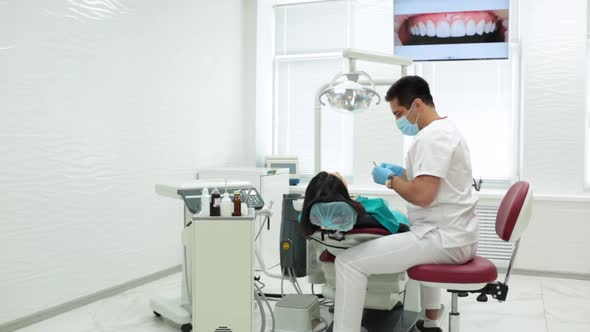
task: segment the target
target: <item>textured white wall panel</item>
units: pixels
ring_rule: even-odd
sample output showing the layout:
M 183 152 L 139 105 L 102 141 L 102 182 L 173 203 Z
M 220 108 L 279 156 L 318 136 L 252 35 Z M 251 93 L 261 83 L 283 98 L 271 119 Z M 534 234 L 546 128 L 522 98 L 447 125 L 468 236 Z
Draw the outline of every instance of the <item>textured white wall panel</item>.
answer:
M 589 230 L 588 221 L 590 214 L 590 204 L 588 200 L 581 202 L 572 201 L 540 200 L 535 200 L 533 213 L 530 225 L 522 239 L 516 267 L 521 269 L 590 275 L 590 248 L 587 235 Z
M 254 56 L 245 57 L 245 28 L 245 0 L 203 1 L 177 0 L 170 1 L 74 0 L 2 0 L 0 4 L 0 201 L 0 324 L 73 299 L 179 264 L 181 217 L 181 202 L 156 196 L 153 189 L 156 182 L 171 177 L 193 178 L 195 169 L 229 165 L 254 166 L 254 110 L 244 108 L 243 85 L 250 79 L 243 75 Z
M 549 1 L 523 0 L 521 4 L 520 16 L 521 20 L 520 24 L 523 53 L 524 147 L 524 178 L 532 181 L 538 191 L 554 194 L 578 194 L 583 191 L 584 179 L 585 96 L 586 28 L 587 0 Z
M 588 5 L 587 0 L 549 1 L 523 0 L 520 4 L 520 23 L 523 58 L 523 178 L 532 182 L 537 196 L 570 195 L 589 196 L 584 192 L 585 104 L 587 91 L 585 87 L 586 36 Z M 517 266 L 524 269 L 585 274 L 590 274 L 590 245 L 586 235 L 590 230 L 590 203 L 586 200 L 577 201 L 566 198 L 561 201 L 555 200 L 535 200 L 533 218 L 529 227 L 523 238 Z

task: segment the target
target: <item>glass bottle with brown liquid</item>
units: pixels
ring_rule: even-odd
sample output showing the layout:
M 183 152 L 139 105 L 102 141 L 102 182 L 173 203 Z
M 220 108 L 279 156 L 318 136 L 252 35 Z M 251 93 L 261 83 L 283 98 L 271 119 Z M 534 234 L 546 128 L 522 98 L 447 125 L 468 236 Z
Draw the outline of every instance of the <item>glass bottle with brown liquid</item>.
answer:
M 234 193 L 234 197 L 233 201 L 234 205 L 234 212 L 233 210 L 232 216 L 237 217 L 242 216 L 241 209 L 241 204 L 240 191 L 235 191 Z

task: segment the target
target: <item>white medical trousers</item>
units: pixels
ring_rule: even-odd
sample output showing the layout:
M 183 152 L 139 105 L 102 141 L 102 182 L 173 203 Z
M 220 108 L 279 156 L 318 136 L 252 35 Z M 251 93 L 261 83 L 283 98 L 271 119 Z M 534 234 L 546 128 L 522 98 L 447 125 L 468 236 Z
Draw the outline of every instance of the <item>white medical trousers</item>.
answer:
M 360 332 L 363 310 L 365 301 L 368 276 L 375 274 L 389 274 L 403 272 L 416 265 L 427 264 L 462 264 L 467 262 L 475 256 L 477 249 L 477 244 L 453 248 L 443 248 L 440 235 L 437 229 L 433 229 L 420 238 L 412 231 L 383 237 L 363 243 L 357 246 L 347 249 L 336 257 L 336 282 L 334 332 Z M 440 289 L 421 286 L 421 299 L 422 309 L 440 309 Z

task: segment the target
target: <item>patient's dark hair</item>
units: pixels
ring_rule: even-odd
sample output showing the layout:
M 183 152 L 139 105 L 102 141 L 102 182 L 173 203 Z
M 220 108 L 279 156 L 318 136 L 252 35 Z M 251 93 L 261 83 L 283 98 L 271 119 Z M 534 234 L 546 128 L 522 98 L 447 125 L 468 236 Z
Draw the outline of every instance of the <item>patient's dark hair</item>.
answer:
M 359 217 L 365 216 L 365 209 L 361 204 L 350 197 L 347 187 L 338 176 L 325 172 L 320 172 L 311 180 L 307 187 L 305 194 L 305 198 L 302 211 L 301 224 L 302 231 L 307 237 L 320 228 L 310 222 L 310 212 L 312 207 L 315 203 L 330 202 L 345 202 L 352 206 L 355 211 L 357 212 Z

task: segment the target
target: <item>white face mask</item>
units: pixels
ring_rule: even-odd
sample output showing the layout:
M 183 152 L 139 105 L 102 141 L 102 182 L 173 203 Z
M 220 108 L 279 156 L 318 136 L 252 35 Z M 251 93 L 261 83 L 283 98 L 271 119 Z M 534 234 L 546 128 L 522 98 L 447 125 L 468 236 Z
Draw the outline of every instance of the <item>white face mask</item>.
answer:
M 418 115 L 415 124 L 410 123 L 407 119 L 407 115 L 411 113 L 414 109 L 414 102 L 413 101 L 408 112 L 407 114 L 397 120 L 396 121 L 397 126 L 402 133 L 403 134 L 409 136 L 414 136 L 418 133 L 419 129 L 417 124 L 418 122 L 419 113 Z

